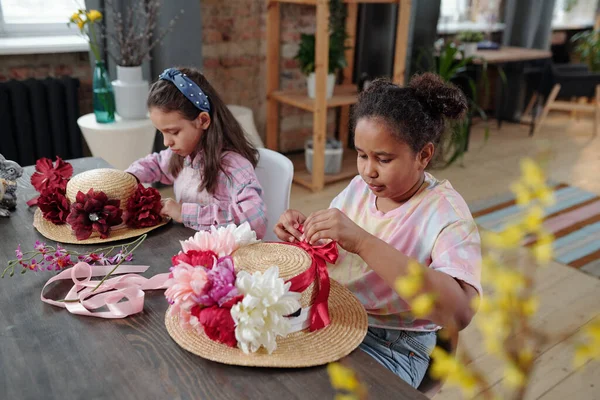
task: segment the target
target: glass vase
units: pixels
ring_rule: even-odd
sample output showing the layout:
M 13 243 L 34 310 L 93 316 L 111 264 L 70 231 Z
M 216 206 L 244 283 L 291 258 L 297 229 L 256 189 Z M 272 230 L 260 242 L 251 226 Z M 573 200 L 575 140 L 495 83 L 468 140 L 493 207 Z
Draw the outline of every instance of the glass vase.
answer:
M 113 90 L 110 78 L 104 62 L 102 61 L 96 61 L 93 77 L 93 108 L 97 123 L 111 123 L 115 121 L 115 103 Z

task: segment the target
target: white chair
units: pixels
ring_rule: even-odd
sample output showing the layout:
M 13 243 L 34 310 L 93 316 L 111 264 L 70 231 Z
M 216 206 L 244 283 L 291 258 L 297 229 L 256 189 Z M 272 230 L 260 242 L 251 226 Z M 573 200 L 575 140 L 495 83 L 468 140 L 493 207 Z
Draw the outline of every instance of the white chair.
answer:
M 279 241 L 273 232 L 274 227 L 282 213 L 286 211 L 289 207 L 290 194 L 294 170 L 292 162 L 285 156 L 277 152 L 264 148 L 258 148 L 260 159 L 255 171 L 258 179 L 263 189 L 263 196 L 267 209 L 267 216 L 268 220 L 266 236 L 262 239 L 265 241 Z

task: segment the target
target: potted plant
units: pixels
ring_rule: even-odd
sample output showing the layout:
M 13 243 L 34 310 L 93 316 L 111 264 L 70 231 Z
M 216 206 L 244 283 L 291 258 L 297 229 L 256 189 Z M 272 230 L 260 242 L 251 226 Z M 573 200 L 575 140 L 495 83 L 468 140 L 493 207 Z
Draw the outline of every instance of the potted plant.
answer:
M 575 45 L 574 51 L 579 57 L 581 61 L 587 64 L 591 72 L 600 72 L 600 30 L 586 30 L 588 31 L 581 32 L 573 36 L 571 40 Z
M 347 63 L 345 57 L 345 52 L 346 48 L 345 43 L 347 36 L 345 29 L 345 24 L 346 12 L 344 4 L 339 0 L 330 0 L 329 4 L 330 8 L 330 15 L 329 24 L 330 28 L 329 45 L 329 55 L 326 97 L 330 98 L 333 94 L 336 78 L 336 72 L 346 67 Z M 315 99 L 315 56 L 316 38 L 314 34 L 302 34 L 298 51 L 295 58 L 299 62 L 302 73 L 307 77 L 307 82 L 308 96 Z
M 476 53 L 477 49 L 477 44 L 484 39 L 484 35 L 480 32 L 474 31 L 461 31 L 457 36 L 457 40 L 463 44 L 463 50 L 466 57 L 471 57 Z
M 107 69 L 104 60 L 101 58 L 98 43 L 99 34 L 97 25 L 103 18 L 102 14 L 97 10 L 91 10 L 79 9 L 70 17 L 68 25 L 76 24 L 82 36 L 88 41 L 91 50 L 95 58 L 95 67 L 93 73 L 93 107 L 96 120 L 99 123 L 110 123 L 115 121 L 115 103 L 113 90 Z
M 108 45 L 108 53 L 117 65 L 117 79 L 112 82 L 115 94 L 116 106 L 117 113 L 124 119 L 143 119 L 147 117 L 146 99 L 149 88 L 149 82 L 143 79 L 142 72 L 142 63 L 150 58 L 150 51 L 173 29 L 177 16 L 172 19 L 168 27 L 155 34 L 156 25 L 161 4 L 161 0 L 140 0 L 137 5 L 131 4 L 125 14 L 121 14 L 113 0 L 107 0 L 110 16 L 114 23 L 112 30 L 107 30 L 105 35 L 110 43 L 116 46 L 116 53 Z

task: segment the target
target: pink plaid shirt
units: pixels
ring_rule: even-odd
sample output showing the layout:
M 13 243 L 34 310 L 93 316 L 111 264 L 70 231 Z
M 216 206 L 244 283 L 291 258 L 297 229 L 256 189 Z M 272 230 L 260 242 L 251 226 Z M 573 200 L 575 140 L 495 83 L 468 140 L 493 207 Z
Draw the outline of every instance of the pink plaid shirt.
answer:
M 431 268 L 447 274 L 472 286 L 481 294 L 480 278 L 481 258 L 480 239 L 477 228 L 466 203 L 447 181 L 439 181 L 426 172 L 425 180 L 418 192 L 409 200 L 392 211 L 385 213 L 378 210 L 375 203 L 376 198 L 361 177 L 357 176 L 331 203 L 331 208 L 338 208 L 363 229 L 386 242 L 404 254 Z M 350 289 L 366 308 L 370 325 L 375 327 L 419 331 L 431 331 L 440 328 L 430 321 L 415 318 L 406 302 L 357 255 L 340 249 L 340 257 L 335 265 L 329 267 L 330 276 Z
M 265 234 L 267 225 L 266 206 L 262 198 L 262 188 L 257 178 L 252 164 L 242 156 L 233 152 L 223 153 L 222 162 L 226 173 L 220 172 L 219 181 L 214 194 L 210 194 L 207 190 L 198 191 L 198 187 L 202 181 L 201 170 L 202 155 L 196 155 L 193 160 L 190 156 L 186 157 L 183 168 L 175 179 L 169 172 L 168 167 L 170 158 L 174 155 L 169 148 L 158 153 L 153 153 L 133 163 L 126 171 L 134 175 L 143 183 L 159 182 L 173 186 L 177 202 L 182 203 L 182 219 L 185 226 L 198 230 L 206 230 L 213 226 L 222 226 L 230 224 L 241 224 L 247 221 L 256 233 L 258 238 L 262 238 Z

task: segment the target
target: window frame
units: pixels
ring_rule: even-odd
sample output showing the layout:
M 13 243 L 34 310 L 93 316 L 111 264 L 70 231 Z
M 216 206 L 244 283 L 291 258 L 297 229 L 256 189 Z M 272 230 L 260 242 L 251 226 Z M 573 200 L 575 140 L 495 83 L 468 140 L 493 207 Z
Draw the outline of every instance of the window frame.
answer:
M 67 23 L 6 23 L 4 20 L 2 5 L 2 0 L 0 0 L 0 37 L 14 38 L 19 37 L 48 36 L 78 36 L 77 30 L 67 26 Z

